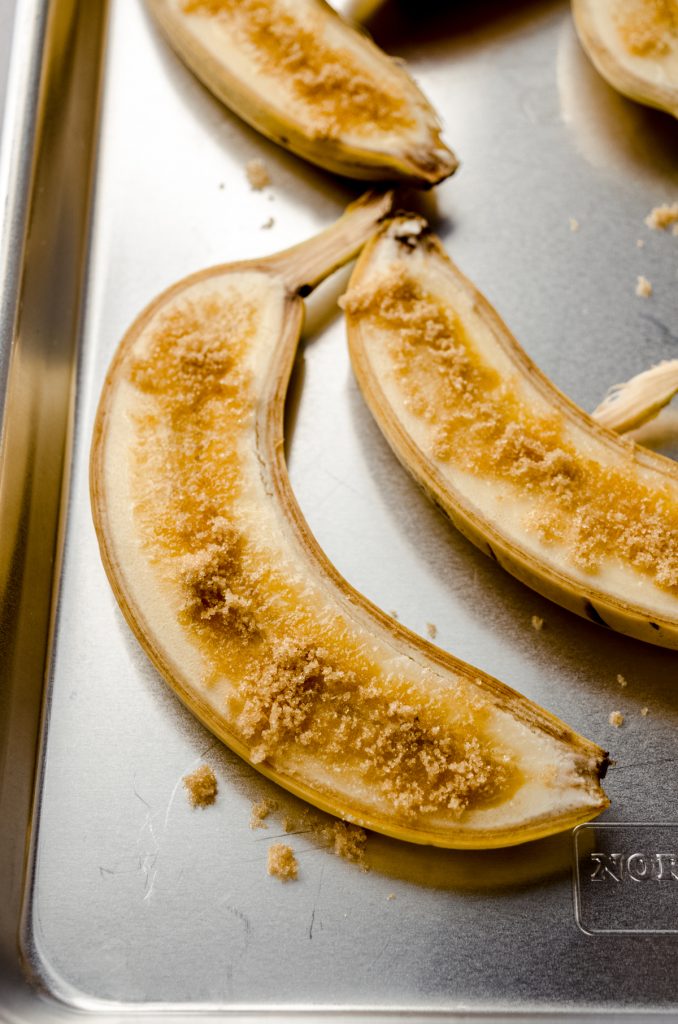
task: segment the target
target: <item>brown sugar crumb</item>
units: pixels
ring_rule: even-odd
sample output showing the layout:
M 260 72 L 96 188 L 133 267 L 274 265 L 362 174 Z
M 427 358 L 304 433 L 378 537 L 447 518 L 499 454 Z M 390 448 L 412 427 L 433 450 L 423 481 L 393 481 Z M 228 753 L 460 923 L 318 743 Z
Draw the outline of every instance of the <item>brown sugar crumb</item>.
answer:
M 653 288 L 651 283 L 647 278 L 642 275 L 639 275 L 636 282 L 635 294 L 640 297 L 647 298 L 653 294 Z
M 426 629 L 428 636 L 432 639 L 436 639 L 438 631 L 437 626 L 433 623 L 426 623 Z
M 569 217 L 569 223 L 570 231 L 574 233 L 578 231 L 580 226 L 578 220 L 573 217 Z
M 344 859 L 357 864 L 366 869 L 365 854 L 367 839 L 367 834 L 364 829 L 344 821 L 338 821 L 323 829 L 323 835 L 331 844 L 335 854 Z
M 617 711 L 612 711 L 609 715 L 609 724 L 616 728 L 620 728 L 624 722 L 624 715 L 620 711 L 616 710 Z
M 202 765 L 192 773 L 183 778 L 183 783 L 186 789 L 188 798 L 192 807 L 207 807 L 214 803 L 218 792 L 218 785 L 216 777 L 212 769 L 207 765 Z
M 647 716 L 649 712 L 649 708 L 647 707 L 642 707 L 640 711 L 641 716 L 645 717 Z
M 678 28 L 678 17 L 673 0 L 624 0 L 617 5 L 616 20 L 619 34 L 629 53 L 639 57 L 652 57 L 663 56 L 669 53 Z
M 533 629 L 538 632 L 542 631 L 544 624 L 544 620 L 541 616 L 533 615 L 531 618 L 531 624 Z
M 617 674 L 617 683 L 621 686 L 619 687 L 626 688 L 628 684 L 628 683 L 625 677 L 621 674 Z
M 258 72 L 277 82 L 284 96 L 289 98 L 304 121 L 306 129 L 314 138 L 335 138 L 346 130 L 362 134 L 403 130 L 414 126 L 406 99 L 400 94 L 399 81 L 395 74 L 382 81 L 376 74 L 372 74 L 351 50 L 325 43 L 324 14 L 316 14 L 305 5 L 302 18 L 290 7 L 264 0 L 183 0 L 182 6 L 185 13 L 214 17 L 227 26 L 229 33 Z
M 285 882 L 298 879 L 298 862 L 292 849 L 288 845 L 281 843 L 271 845 L 268 851 L 267 868 L 268 874 Z
M 645 246 L 645 241 L 642 239 L 637 239 L 636 242 L 636 247 L 639 248 L 644 248 Z
M 277 804 L 272 800 L 264 798 L 253 804 L 251 809 L 250 824 L 250 829 L 258 829 L 267 828 L 264 819 L 266 819 L 272 811 L 276 810 Z
M 388 613 L 393 619 L 398 620 L 399 618 L 399 614 L 396 610 L 392 610 Z
M 259 158 L 251 159 L 247 164 L 245 169 L 248 181 L 253 191 L 260 191 L 267 187 L 271 181 L 267 167 L 263 160 Z
M 180 561 L 180 575 L 187 596 L 181 610 L 184 620 L 191 619 L 208 623 L 235 634 L 244 642 L 251 640 L 257 632 L 251 595 L 237 592 L 241 571 L 240 551 L 242 543 L 241 536 L 224 521 L 218 522 L 213 521 L 210 541 L 197 551 L 183 556 Z
M 515 494 L 525 508 L 521 525 L 546 548 L 558 546 L 582 572 L 595 573 L 610 559 L 618 559 L 650 578 L 656 586 L 678 592 L 678 486 L 668 474 L 647 481 L 638 471 L 632 450 L 609 464 L 580 450 L 566 433 L 564 416 L 555 409 L 539 413 L 483 355 L 458 315 L 427 289 L 402 262 L 390 264 L 371 281 L 350 290 L 342 301 L 351 324 L 359 323 L 363 331 L 375 331 L 381 351 L 379 357 L 389 368 L 389 383 L 408 414 L 421 420 L 426 455 L 435 462 L 484 480 L 498 479 L 508 494 Z
M 645 224 L 653 230 L 665 230 L 670 226 L 678 224 L 678 202 L 670 204 L 663 204 L 653 208 L 645 219 Z
M 390 901 L 396 900 L 395 899 L 396 897 L 394 893 L 389 893 L 387 896 L 387 900 Z
M 269 217 L 266 222 L 261 225 L 261 230 L 268 230 L 272 228 L 275 224 L 275 220 L 273 217 Z

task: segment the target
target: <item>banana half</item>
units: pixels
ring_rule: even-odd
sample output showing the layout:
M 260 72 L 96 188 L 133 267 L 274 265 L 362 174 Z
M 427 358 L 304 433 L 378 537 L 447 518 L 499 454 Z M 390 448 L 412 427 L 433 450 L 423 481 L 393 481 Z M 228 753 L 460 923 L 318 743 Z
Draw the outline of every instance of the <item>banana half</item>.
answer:
M 468 538 L 524 583 L 563 606 L 595 622 L 657 645 L 678 649 L 678 465 L 611 433 L 569 401 L 533 365 L 488 302 L 452 263 L 421 217 L 403 216 L 386 223 L 361 254 L 344 300 L 352 361 L 361 390 L 382 431 L 407 469 Z
M 458 161 L 441 140 L 439 123 L 434 110 L 404 68 L 332 10 L 323 0 L 147 0 L 148 6 L 179 56 L 219 99 L 262 134 L 309 161 L 346 177 L 371 180 L 402 180 L 428 188 L 454 173 Z
M 580 41 L 598 71 L 615 89 L 638 102 L 664 110 L 678 117 L 678 0 L 572 0 L 573 15 Z
M 302 294 L 357 251 L 391 202 L 383 197 L 361 201 L 323 234 L 292 250 L 264 260 L 211 268 L 180 282 L 156 299 L 129 329 L 108 372 L 97 416 L 91 458 L 91 503 L 103 561 L 120 606 L 147 654 L 189 709 L 239 755 L 288 790 L 332 814 L 397 838 L 449 847 L 496 847 L 541 837 L 596 816 L 608 803 L 598 781 L 606 763 L 605 752 L 517 693 L 408 632 L 352 590 L 318 549 L 290 490 L 283 454 L 283 412 L 288 381 L 303 321 Z

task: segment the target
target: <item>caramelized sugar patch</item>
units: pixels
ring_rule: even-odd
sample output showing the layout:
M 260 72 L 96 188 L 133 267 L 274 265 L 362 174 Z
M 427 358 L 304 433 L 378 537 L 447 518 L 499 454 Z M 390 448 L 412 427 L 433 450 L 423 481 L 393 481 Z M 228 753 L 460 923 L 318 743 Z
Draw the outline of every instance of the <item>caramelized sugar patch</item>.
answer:
M 579 453 L 564 436 L 560 415 L 539 416 L 517 397 L 510 380 L 505 380 L 482 360 L 457 317 L 417 283 L 400 264 L 371 285 L 352 289 L 342 302 L 349 316 L 368 320 L 385 333 L 388 355 L 404 406 L 427 424 L 430 438 L 429 455 L 478 476 L 499 478 L 530 498 L 531 510 L 524 524 L 546 543 L 566 544 L 578 566 L 595 572 L 610 554 L 649 575 L 658 586 L 678 592 L 678 500 L 675 487 L 650 487 L 636 479 L 630 449 L 628 466 L 608 467 Z
M 185 596 L 181 619 L 195 623 L 198 632 L 228 634 L 246 642 L 255 637 L 257 632 L 252 595 L 253 581 L 244 577 L 242 537 L 226 516 L 240 487 L 240 463 L 235 439 L 247 428 L 252 416 L 251 380 L 242 365 L 245 348 L 256 327 L 255 309 L 238 297 L 215 296 L 196 302 L 181 302 L 167 312 L 151 336 L 145 356 L 132 360 L 129 381 L 154 400 L 148 410 L 136 417 L 135 474 L 136 515 L 149 551 L 180 582 Z
M 618 3 L 615 17 L 618 33 L 629 53 L 641 57 L 663 56 L 669 52 L 678 40 L 678 3 L 674 0 L 622 0 Z
M 129 381 L 152 400 L 136 418 L 135 429 L 135 511 L 149 545 L 157 549 L 158 556 L 196 554 L 224 541 L 233 548 L 234 538 L 222 517 L 239 491 L 240 464 L 236 439 L 247 431 L 253 414 L 252 386 L 250 376 L 243 364 L 247 343 L 257 327 L 254 307 L 233 297 L 216 296 L 196 302 L 182 301 L 165 314 L 150 338 L 145 355 L 131 360 Z M 184 568 L 190 576 L 190 562 Z
M 290 83 L 295 97 L 303 107 L 309 133 L 316 137 L 336 138 L 347 131 L 363 134 L 388 132 L 411 128 L 414 123 L 407 111 L 407 102 L 397 91 L 392 79 L 384 86 L 375 75 L 370 74 L 349 49 L 328 46 L 323 40 L 323 17 L 310 13 L 301 20 L 282 3 L 269 0 L 183 0 L 183 12 L 219 17 L 244 42 L 256 64 L 287 87 Z

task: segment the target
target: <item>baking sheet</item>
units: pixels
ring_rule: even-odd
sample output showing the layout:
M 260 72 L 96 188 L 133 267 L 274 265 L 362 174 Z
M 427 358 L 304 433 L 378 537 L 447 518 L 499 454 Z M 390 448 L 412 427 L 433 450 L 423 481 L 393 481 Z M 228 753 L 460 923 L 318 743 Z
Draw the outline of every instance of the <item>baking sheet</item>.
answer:
M 299 882 L 284 886 L 266 875 L 266 847 L 283 834 L 281 815 L 301 807 L 225 750 L 179 704 L 146 660 L 119 613 L 99 561 L 87 497 L 87 448 L 100 385 L 118 340 L 141 307 L 170 282 L 208 264 L 263 255 L 298 241 L 330 222 L 358 191 L 267 143 L 214 100 L 168 50 L 137 0 L 113 0 L 106 59 L 101 137 L 78 369 L 74 447 L 46 732 L 34 830 L 34 869 L 26 896 L 23 952 L 35 982 L 67 1006 L 91 1011 L 366 1010 L 457 1013 L 676 1009 L 676 935 L 584 935 L 575 922 L 571 875 L 572 840 L 569 834 L 508 851 L 460 853 L 414 848 L 373 834 L 368 841 L 368 873 L 335 857 L 315 832 L 302 827 L 289 837 L 300 863 Z M 423 203 L 460 267 L 483 289 L 540 367 L 584 408 L 593 408 L 611 384 L 678 352 L 678 240 L 642 224 L 652 206 L 676 197 L 676 123 L 619 98 L 597 77 L 579 48 L 565 3 L 415 6 L 387 3 L 370 25 L 380 43 L 405 58 L 441 114 L 462 168 Z M 427 502 L 397 463 L 368 414 L 351 375 L 336 299 L 346 282 L 344 273 L 314 295 L 290 396 L 288 457 L 293 488 L 319 542 L 349 582 L 417 632 L 436 624 L 438 644 L 514 686 L 611 751 L 608 821 L 674 821 L 678 780 L 676 656 L 606 632 L 575 618 L 524 588 L 466 542 Z M 216 770 L 220 787 L 218 803 L 204 812 L 190 810 L 181 777 L 205 760 Z M 670 409 L 645 436 L 675 456 L 676 416 Z M 251 803 L 273 795 L 281 807 L 265 831 L 249 829 Z M 251 191 L 243 168 L 255 156 L 266 160 L 273 184 L 262 192 Z M 654 283 L 651 300 L 634 296 L 638 273 Z M 610 727 L 609 712 L 624 712 L 624 728 Z M 541 633 L 530 628 L 533 614 L 545 619 Z

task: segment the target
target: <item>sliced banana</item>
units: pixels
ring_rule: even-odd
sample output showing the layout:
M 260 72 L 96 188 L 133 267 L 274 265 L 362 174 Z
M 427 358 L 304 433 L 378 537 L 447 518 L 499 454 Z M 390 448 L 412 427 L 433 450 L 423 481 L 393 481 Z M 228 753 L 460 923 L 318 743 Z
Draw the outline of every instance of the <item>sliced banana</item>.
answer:
M 390 204 L 384 197 L 364 199 L 317 239 L 268 259 L 207 269 L 171 287 L 142 313 L 123 339 L 105 381 L 95 427 L 91 460 L 92 509 L 104 564 L 121 609 L 148 655 L 189 709 L 225 743 L 270 778 L 320 808 L 361 825 L 410 841 L 453 847 L 491 847 L 515 844 L 562 830 L 597 815 L 608 803 L 598 781 L 607 761 L 604 752 L 516 692 L 413 635 L 357 594 L 336 572 L 313 539 L 290 490 L 283 454 L 283 415 L 286 390 L 303 319 L 302 295 L 356 252 Z
M 403 180 L 422 186 L 434 185 L 454 172 L 458 161 L 441 140 L 439 123 L 433 108 L 400 63 L 396 63 L 321 0 L 148 0 L 149 7 L 175 50 L 202 81 L 222 102 L 264 135 L 302 157 L 329 170 L 348 177 L 371 180 Z
M 550 599 L 595 622 L 655 644 L 678 649 L 678 465 L 609 432 L 564 397 L 533 365 L 488 302 L 453 264 L 422 218 L 411 216 L 392 219 L 365 248 L 355 268 L 344 300 L 352 361 L 361 390 L 380 427 L 403 464 L 465 535 L 516 577 Z
M 572 8 L 576 27 L 581 43 L 600 74 L 618 91 L 641 103 L 662 109 L 678 117 L 678 0 L 572 0 Z

